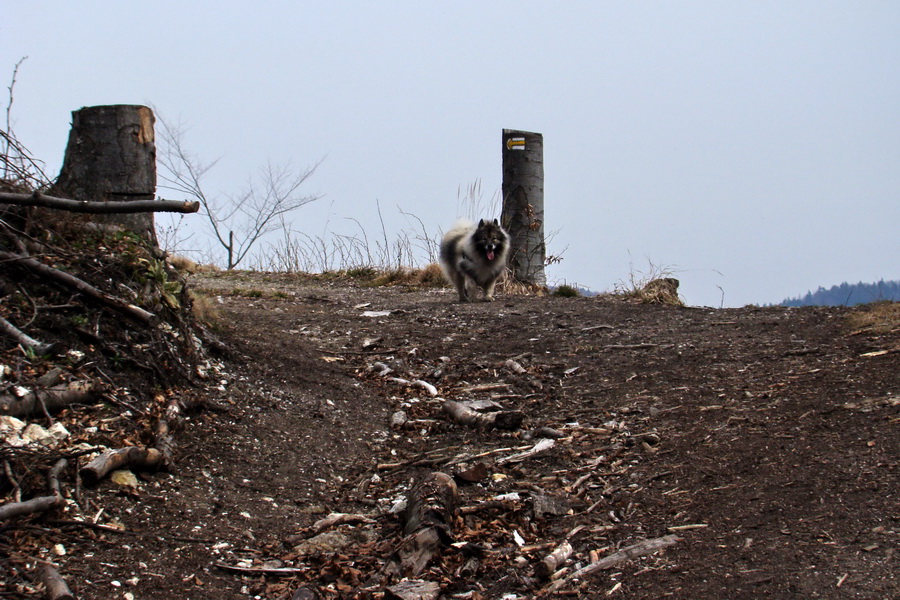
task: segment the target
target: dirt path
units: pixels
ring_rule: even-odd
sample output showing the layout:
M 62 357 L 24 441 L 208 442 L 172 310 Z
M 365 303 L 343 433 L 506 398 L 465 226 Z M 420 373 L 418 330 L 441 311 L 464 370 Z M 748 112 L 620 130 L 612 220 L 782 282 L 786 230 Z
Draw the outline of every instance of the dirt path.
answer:
M 227 410 L 201 412 L 180 439 L 178 472 L 148 477 L 137 495 L 125 495 L 105 483 L 92 492 L 108 516 L 145 536 L 92 532 L 102 543 L 74 536 L 65 572 L 80 583 L 79 598 L 290 598 L 302 584 L 326 597 L 384 597 L 372 579 L 398 538 L 397 518 L 386 511 L 415 479 L 433 470 L 458 471 L 465 466 L 484 465 L 484 477 L 460 487 L 463 505 L 471 507 L 502 494 L 518 494 L 500 507 L 472 511 L 457 526 L 458 543 L 419 577 L 440 584 L 447 598 L 529 598 L 548 585 L 533 578 L 534 564 L 567 536 L 575 550 L 572 563 L 585 565 L 591 550 L 602 556 L 640 540 L 676 533 L 681 540 L 664 552 L 631 561 L 562 588 L 585 597 L 673 598 L 887 598 L 900 596 L 900 358 L 898 333 L 851 332 L 843 309 L 757 309 L 715 310 L 639 305 L 613 299 L 502 297 L 496 303 L 456 304 L 448 290 L 415 291 L 291 277 L 245 275 L 197 279 L 193 284 L 211 296 L 223 315 L 224 337 L 234 348 L 221 389 L 210 399 Z M 445 400 L 494 400 L 525 415 L 522 431 L 478 432 L 449 422 L 424 388 L 402 385 L 369 371 L 376 361 L 389 366 L 392 376 L 432 383 Z M 303 553 L 295 547 L 314 521 L 333 511 L 367 513 L 376 523 L 342 530 L 356 537 L 338 553 Z M 537 442 L 529 433 L 544 425 L 563 435 L 549 452 L 524 462 L 499 464 L 496 460 Z M 217 568 L 217 564 L 301 569 L 293 578 L 242 575 Z M 391 414 L 402 409 L 410 421 L 402 428 L 389 428 Z

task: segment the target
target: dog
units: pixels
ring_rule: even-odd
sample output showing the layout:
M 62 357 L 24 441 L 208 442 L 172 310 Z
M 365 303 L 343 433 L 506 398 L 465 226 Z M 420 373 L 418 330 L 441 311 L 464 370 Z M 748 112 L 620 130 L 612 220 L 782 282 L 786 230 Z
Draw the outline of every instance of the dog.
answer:
M 457 287 L 460 302 L 469 302 L 475 300 L 476 286 L 483 290 L 485 301 L 493 301 L 493 294 L 496 281 L 505 270 L 510 244 L 509 236 L 496 219 L 490 222 L 481 219 L 477 226 L 467 220 L 459 220 L 443 237 L 440 249 L 440 264 L 446 279 Z

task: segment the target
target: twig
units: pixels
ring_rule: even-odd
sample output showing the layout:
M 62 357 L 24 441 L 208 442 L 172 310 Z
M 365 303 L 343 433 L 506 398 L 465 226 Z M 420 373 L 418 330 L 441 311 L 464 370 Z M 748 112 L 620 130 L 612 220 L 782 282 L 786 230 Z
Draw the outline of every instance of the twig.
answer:
M 309 570 L 305 568 L 281 568 L 259 567 L 244 567 L 234 566 L 218 562 L 213 565 L 227 571 L 249 574 L 261 574 L 279 576 L 291 576 L 300 574 Z

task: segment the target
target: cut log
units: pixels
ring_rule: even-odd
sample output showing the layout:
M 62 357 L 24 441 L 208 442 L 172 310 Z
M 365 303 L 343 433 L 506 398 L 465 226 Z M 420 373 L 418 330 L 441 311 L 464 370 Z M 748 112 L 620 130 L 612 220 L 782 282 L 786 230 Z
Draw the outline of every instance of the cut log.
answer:
M 537 565 L 535 571 L 536 576 L 542 579 L 549 579 L 551 575 L 563 566 L 573 552 L 573 547 L 567 542 L 563 542 L 558 546 Z
M 145 448 L 132 446 L 130 447 L 106 451 L 82 468 L 79 472 L 85 485 L 94 485 L 105 477 L 111 472 L 125 467 L 134 469 L 154 471 L 163 466 L 163 455 L 157 448 Z
M 544 193 L 543 136 L 539 133 L 504 129 L 502 135 L 503 142 L 502 163 L 502 224 L 511 237 L 509 266 L 515 279 L 521 282 L 544 287 L 546 283 L 544 268 L 546 261 L 546 248 L 544 236 Z
M 385 567 L 387 574 L 402 577 L 415 577 L 425 570 L 430 561 L 452 542 L 453 524 L 457 515 L 459 500 L 457 486 L 451 476 L 441 472 L 433 472 L 411 490 L 406 510 L 403 514 L 403 528 L 405 536 L 398 548 Z
M 442 406 L 443 410 L 453 421 L 466 426 L 481 430 L 497 429 L 514 430 L 519 428 L 524 418 L 524 414 L 519 411 L 495 411 L 484 413 L 477 412 L 463 403 L 447 399 Z
M 55 195 L 85 201 L 109 201 L 154 200 L 156 188 L 156 153 L 154 137 L 155 118 L 151 109 L 145 106 L 115 105 L 84 107 L 72 113 L 72 124 L 62 167 L 54 189 Z M 155 240 L 153 213 L 135 213 L 126 215 L 99 215 L 94 218 L 97 222 L 119 225 Z
M 45 409 L 50 413 L 54 413 L 74 403 L 81 403 L 88 404 L 94 402 L 98 396 L 99 387 L 95 382 L 87 381 L 80 381 L 37 391 L 33 391 L 20 398 L 8 395 L 0 396 L 0 414 L 17 417 L 30 415 Z

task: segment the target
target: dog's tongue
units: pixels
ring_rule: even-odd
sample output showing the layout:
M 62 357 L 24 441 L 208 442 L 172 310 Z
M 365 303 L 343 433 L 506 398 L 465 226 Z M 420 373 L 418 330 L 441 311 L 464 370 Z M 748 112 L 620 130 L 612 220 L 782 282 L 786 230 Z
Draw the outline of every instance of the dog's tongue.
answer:
M 493 251 L 488 251 L 487 253 L 487 257 L 490 261 L 494 260 L 494 256 L 495 256 Z

